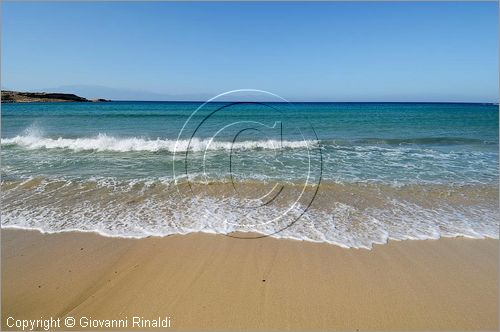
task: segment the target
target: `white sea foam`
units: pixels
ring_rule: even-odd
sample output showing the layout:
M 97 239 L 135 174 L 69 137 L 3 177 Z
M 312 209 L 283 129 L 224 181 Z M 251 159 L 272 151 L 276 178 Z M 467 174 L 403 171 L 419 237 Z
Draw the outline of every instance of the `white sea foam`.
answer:
M 249 212 L 236 207 L 242 204 L 237 197 L 217 198 L 210 195 L 183 196 L 178 194 L 174 186 L 165 186 L 160 182 L 109 183 L 93 182 L 72 182 L 45 180 L 34 186 L 26 180 L 15 187 L 4 191 L 2 218 L 2 227 L 34 229 L 49 233 L 73 231 L 96 232 L 106 236 L 143 238 L 149 236 L 162 236 L 200 232 L 227 234 L 235 231 L 254 232 L 280 238 L 329 243 L 348 248 L 370 248 L 375 244 L 382 244 L 390 240 L 409 240 L 436 239 L 442 237 L 499 238 L 499 208 L 491 189 L 475 189 L 469 192 L 459 188 L 450 197 L 462 194 L 479 201 L 473 204 L 466 205 L 443 198 L 440 202 L 429 201 L 421 202 L 419 197 L 410 201 L 398 197 L 402 193 L 410 193 L 413 189 L 391 192 L 378 196 L 384 200 L 383 204 L 358 205 L 364 197 L 358 197 L 350 202 L 344 198 L 334 199 L 329 203 L 310 209 L 304 214 L 305 206 L 298 203 L 284 218 L 271 223 L 264 222 L 283 212 L 283 208 L 279 206 L 266 206 Z M 424 192 L 433 189 L 429 188 L 423 188 Z
M 70 214 L 58 209 L 47 207 L 42 210 L 26 210 L 10 211 L 3 216 L 2 228 L 14 228 L 33 229 L 48 233 L 55 233 L 73 231 L 94 232 L 111 237 L 142 238 L 150 236 L 163 236 L 201 232 L 219 234 L 229 234 L 236 231 L 257 233 L 279 238 L 334 244 L 346 248 L 358 248 L 371 249 L 374 244 L 383 244 L 390 240 L 416 240 L 437 239 L 442 237 L 499 238 L 497 215 L 492 211 L 481 210 L 469 211 L 467 218 L 456 219 L 461 211 L 431 211 L 418 207 L 411 207 L 411 214 L 392 214 L 388 219 L 388 210 L 375 209 L 363 212 L 352 206 L 337 202 L 327 211 L 309 211 L 297 222 L 287 229 L 285 224 L 271 224 L 260 227 L 239 227 L 225 222 L 234 212 L 230 204 L 209 200 L 194 200 L 190 208 L 176 213 L 167 218 L 161 213 L 165 211 L 154 201 L 148 201 L 137 211 L 117 206 L 107 211 L 93 209 L 92 207 L 78 206 Z M 291 213 L 298 213 L 299 208 Z
M 312 141 L 295 141 L 263 140 L 234 142 L 226 141 L 212 141 L 209 139 L 202 139 L 194 138 L 190 140 L 160 139 L 150 139 L 137 137 L 125 138 L 114 137 L 104 134 L 100 134 L 94 137 L 72 138 L 49 138 L 31 134 L 9 138 L 4 138 L 0 141 L 2 145 L 16 145 L 28 149 L 67 149 L 75 151 L 84 151 L 88 150 L 117 152 L 144 151 L 154 152 L 158 151 L 179 152 L 188 150 L 192 151 L 223 150 L 265 149 L 298 148 L 306 149 L 313 146 L 316 143 Z

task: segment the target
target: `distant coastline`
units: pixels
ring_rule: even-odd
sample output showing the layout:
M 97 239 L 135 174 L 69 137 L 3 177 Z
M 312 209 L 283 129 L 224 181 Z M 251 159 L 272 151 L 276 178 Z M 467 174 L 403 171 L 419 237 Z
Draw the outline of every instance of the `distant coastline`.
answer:
M 1 103 L 18 103 L 41 102 L 105 102 L 110 101 L 102 98 L 89 100 L 83 97 L 78 96 L 74 94 L 64 93 L 57 93 L 35 92 L 26 92 L 10 91 L 4 90 L 6 91 L 1 91 Z

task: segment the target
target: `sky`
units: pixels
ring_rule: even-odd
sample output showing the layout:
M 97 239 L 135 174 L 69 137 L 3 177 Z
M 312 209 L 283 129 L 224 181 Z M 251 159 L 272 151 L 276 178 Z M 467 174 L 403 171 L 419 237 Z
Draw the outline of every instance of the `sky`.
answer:
M 342 2 L 290 3 L 247 3 L 101 2 L 64 3 L 8 2 L 2 1 L 1 89 L 27 91 L 48 91 L 71 92 L 90 98 L 104 98 L 130 100 L 203 100 L 226 91 L 246 88 L 266 90 L 291 101 L 417 101 L 498 102 L 499 80 L 498 55 L 498 2 L 414 2 L 346 3 Z

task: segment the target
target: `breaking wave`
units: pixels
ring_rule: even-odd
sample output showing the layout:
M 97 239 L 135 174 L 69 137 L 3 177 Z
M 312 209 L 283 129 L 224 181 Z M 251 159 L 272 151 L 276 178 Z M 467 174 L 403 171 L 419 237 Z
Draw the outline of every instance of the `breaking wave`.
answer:
M 314 144 L 314 141 L 290 141 L 268 140 L 246 141 L 235 142 L 225 141 L 217 141 L 209 139 L 202 139 L 194 138 L 190 140 L 160 139 L 151 139 L 135 137 L 129 138 L 121 138 L 105 135 L 107 134 L 100 134 L 94 137 L 76 138 L 47 138 L 34 135 L 18 136 L 11 138 L 3 138 L 1 144 L 6 146 L 13 145 L 22 147 L 28 149 L 66 149 L 74 151 L 97 151 L 102 152 L 106 151 L 113 152 L 146 151 L 150 152 L 165 151 L 171 152 L 178 151 L 188 151 L 227 150 L 234 149 L 238 150 L 265 149 L 277 150 L 283 148 L 307 148 Z

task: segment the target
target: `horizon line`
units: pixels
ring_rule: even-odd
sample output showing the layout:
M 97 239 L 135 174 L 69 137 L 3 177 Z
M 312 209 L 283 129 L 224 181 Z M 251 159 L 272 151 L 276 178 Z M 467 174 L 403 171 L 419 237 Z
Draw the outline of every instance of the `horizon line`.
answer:
M 499 105 L 499 102 L 473 101 L 287 101 L 266 101 L 258 100 L 246 101 L 238 100 L 240 101 L 229 100 L 224 101 L 213 101 L 210 103 L 252 103 L 275 104 L 290 104 L 305 103 L 328 104 L 472 104 L 495 105 Z M 208 101 L 198 100 L 118 100 L 99 98 L 100 99 L 105 99 L 105 101 L 95 101 L 89 100 L 90 102 L 95 103 L 124 102 L 134 102 L 157 103 L 205 103 Z M 1 105 L 12 104 L 38 104 L 61 103 L 87 103 L 84 101 L 65 101 L 61 102 L 2 102 Z
M 287 101 L 290 103 L 368 103 L 398 103 L 402 104 L 406 103 L 435 104 L 441 103 L 450 104 L 489 104 L 498 105 L 500 100 L 497 97 L 497 101 L 448 101 L 444 100 L 436 101 L 403 101 L 399 100 L 386 101 L 388 100 L 380 101 L 375 101 L 371 100 L 367 101 L 344 101 L 322 100 L 305 100 Z M 182 99 L 172 99 L 168 100 L 164 99 L 145 100 L 141 99 L 114 99 L 103 97 L 90 97 L 82 97 L 91 100 L 100 99 L 104 99 L 108 102 L 169 102 L 192 103 L 204 103 L 208 101 L 207 99 L 190 100 Z M 0 90 L 4 92 L 31 93 L 49 93 L 72 94 L 81 97 L 81 93 L 75 92 L 49 92 L 45 89 L 41 90 L 33 90 L 29 89 L 24 91 L 2 87 Z M 274 101 L 252 100 L 221 100 L 213 102 L 245 102 L 268 103 L 288 103 L 285 101 Z
M 250 101 L 234 100 L 222 100 L 220 101 L 211 101 L 214 103 L 279 103 L 283 104 L 290 103 L 400 103 L 398 104 L 410 103 L 417 104 L 415 103 L 426 104 L 436 104 L 440 103 L 449 104 L 491 104 L 495 105 L 500 103 L 496 102 L 480 101 L 287 101 L 272 101 L 254 100 Z M 105 102 L 169 102 L 192 103 L 203 103 L 208 102 L 205 100 L 129 100 L 121 99 L 117 100 L 109 99 Z

